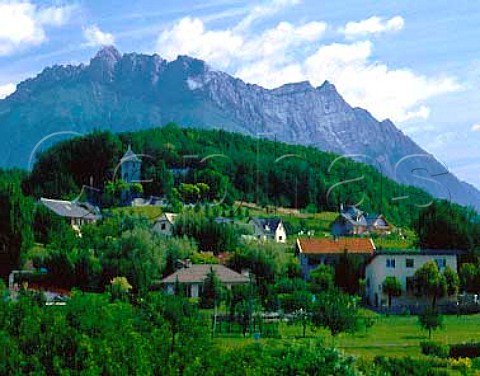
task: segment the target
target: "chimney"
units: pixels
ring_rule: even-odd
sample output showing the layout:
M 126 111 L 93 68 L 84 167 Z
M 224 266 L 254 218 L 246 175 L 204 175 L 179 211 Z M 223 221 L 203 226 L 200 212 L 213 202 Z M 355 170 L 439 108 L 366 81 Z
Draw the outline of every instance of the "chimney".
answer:
M 192 263 L 191 259 L 186 259 L 185 262 L 185 268 L 190 268 L 192 267 Z

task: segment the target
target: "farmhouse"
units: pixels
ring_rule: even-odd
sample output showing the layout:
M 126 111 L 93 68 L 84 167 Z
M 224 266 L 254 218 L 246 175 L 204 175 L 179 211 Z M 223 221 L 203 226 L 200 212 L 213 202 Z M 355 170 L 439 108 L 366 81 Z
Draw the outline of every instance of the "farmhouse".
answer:
M 175 293 L 175 286 L 179 284 L 184 287 L 188 297 L 198 297 L 202 294 L 203 284 L 209 273 L 213 271 L 224 286 L 229 289 L 233 286 L 245 284 L 250 282 L 249 278 L 220 264 L 193 264 L 179 270 L 163 279 L 161 282 L 164 286 L 167 293 L 171 294 Z
M 174 226 L 176 218 L 179 214 L 171 213 L 165 213 L 155 221 L 153 228 L 155 231 L 163 235 L 168 236 L 172 236 L 174 231 Z
M 64 217 L 75 230 L 79 230 L 79 227 L 85 224 L 95 223 L 98 220 L 102 218 L 99 208 L 88 203 L 84 203 L 76 201 L 69 201 L 41 198 L 39 202 L 47 208 L 59 216 Z
M 278 218 L 259 218 L 255 217 L 250 219 L 249 223 L 253 228 L 253 236 L 260 240 L 273 240 L 280 243 L 285 243 L 287 238 L 286 231 L 282 220 Z
M 339 215 L 334 222 L 332 226 L 332 236 L 343 236 L 358 235 L 370 233 L 387 234 L 391 231 L 391 226 L 382 214 L 366 214 L 355 206 L 348 206 L 344 209 L 342 205 Z
M 388 296 L 382 292 L 382 286 L 387 276 L 396 277 L 400 283 L 402 288 L 402 296 L 392 299 L 392 306 L 405 306 L 419 304 L 419 299 L 415 296 L 414 275 L 416 271 L 429 261 L 435 261 L 441 272 L 448 266 L 457 272 L 457 256 L 460 251 L 450 250 L 400 250 L 396 251 L 380 251 L 375 253 L 368 262 L 365 271 L 366 281 L 366 297 L 370 305 L 377 307 L 387 306 Z
M 296 253 L 299 257 L 303 276 L 307 279 L 310 272 L 321 264 L 336 265 L 342 256 L 347 255 L 352 255 L 360 258 L 362 262 L 366 262 L 373 254 L 375 250 L 375 246 L 373 242 L 370 238 L 345 238 L 333 239 L 329 238 L 321 239 L 308 238 L 304 239 L 297 239 L 296 246 Z

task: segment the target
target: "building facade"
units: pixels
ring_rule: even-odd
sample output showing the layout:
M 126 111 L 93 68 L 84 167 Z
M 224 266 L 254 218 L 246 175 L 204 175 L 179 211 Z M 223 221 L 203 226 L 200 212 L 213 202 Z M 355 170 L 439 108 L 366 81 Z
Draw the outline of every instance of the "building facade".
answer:
M 394 277 L 398 279 L 402 288 L 402 296 L 392 299 L 392 306 L 397 305 L 406 305 L 404 306 L 419 304 L 419 300 L 415 295 L 414 276 L 416 271 L 422 267 L 427 261 L 435 261 L 440 271 L 443 272 L 447 266 L 457 272 L 457 259 L 458 251 L 450 250 L 424 250 L 420 251 L 410 250 L 393 251 L 377 252 L 369 261 L 365 269 L 366 297 L 369 304 L 375 307 L 383 307 L 387 305 L 388 297 L 382 290 L 382 285 L 387 277 Z

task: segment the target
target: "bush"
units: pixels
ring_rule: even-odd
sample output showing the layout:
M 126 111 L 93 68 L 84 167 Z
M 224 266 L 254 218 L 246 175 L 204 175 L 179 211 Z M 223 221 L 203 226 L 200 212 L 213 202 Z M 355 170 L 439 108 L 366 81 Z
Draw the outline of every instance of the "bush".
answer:
M 382 356 L 377 356 L 374 360 L 375 371 L 381 371 L 376 374 L 386 374 L 394 376 L 412 375 L 413 376 L 439 376 L 448 375 L 448 369 L 447 371 L 448 361 L 441 359 L 436 359 L 432 358 L 427 360 L 421 359 L 416 359 L 409 357 L 397 358 L 393 358 Z
M 449 352 L 450 357 L 457 359 L 460 358 L 475 358 L 480 357 L 480 343 L 470 342 L 472 343 L 468 343 L 456 344 L 450 346 L 450 354 Z
M 426 341 L 420 343 L 422 353 L 425 355 L 433 356 L 441 358 L 448 358 L 449 354 L 449 346 L 437 342 L 431 341 Z

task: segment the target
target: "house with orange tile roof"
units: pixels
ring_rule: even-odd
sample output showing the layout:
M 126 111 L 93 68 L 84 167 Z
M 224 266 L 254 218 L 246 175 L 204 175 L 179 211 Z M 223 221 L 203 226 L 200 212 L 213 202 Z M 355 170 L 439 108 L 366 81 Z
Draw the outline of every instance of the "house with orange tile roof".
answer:
M 296 242 L 296 253 L 299 257 L 303 276 L 307 279 L 310 272 L 322 264 L 333 265 L 337 264 L 342 256 L 347 255 L 354 255 L 361 258 L 365 262 L 373 255 L 376 248 L 371 238 L 352 238 L 326 238 L 322 239 L 308 238 L 299 238 Z

